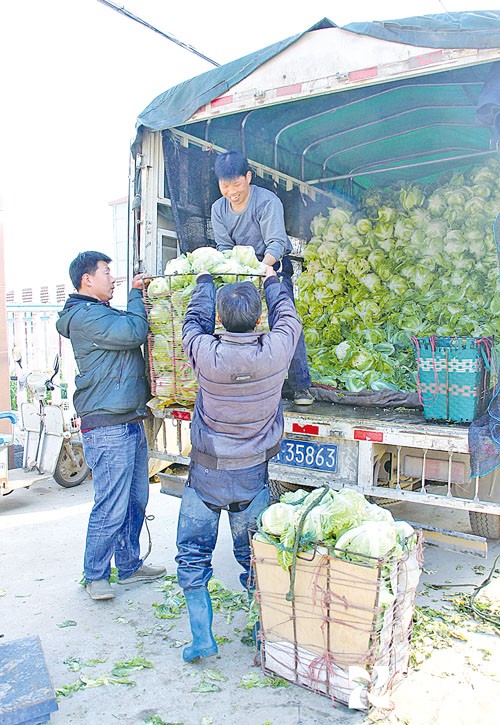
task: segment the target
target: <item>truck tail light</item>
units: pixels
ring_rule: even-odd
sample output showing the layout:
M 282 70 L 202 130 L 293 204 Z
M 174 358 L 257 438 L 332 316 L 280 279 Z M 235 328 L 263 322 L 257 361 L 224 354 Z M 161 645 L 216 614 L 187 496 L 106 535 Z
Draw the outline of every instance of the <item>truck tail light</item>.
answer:
M 181 410 L 173 410 L 171 413 L 173 418 L 180 420 L 184 420 L 187 421 L 191 420 L 191 414 L 189 411 Z
M 365 430 L 359 429 L 354 429 L 354 440 L 368 441 L 379 442 L 383 442 L 383 433 L 378 431 Z
M 309 424 L 301 425 L 297 423 L 292 423 L 292 433 L 298 433 L 305 434 L 314 435 L 318 436 L 320 430 L 318 425 Z

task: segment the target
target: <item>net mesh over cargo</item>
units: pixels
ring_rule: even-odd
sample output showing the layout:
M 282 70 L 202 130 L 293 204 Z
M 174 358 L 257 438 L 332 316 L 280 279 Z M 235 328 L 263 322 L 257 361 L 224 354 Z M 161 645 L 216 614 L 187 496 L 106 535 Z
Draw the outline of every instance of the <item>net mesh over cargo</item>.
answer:
M 202 246 L 215 246 L 214 237 L 210 221 L 211 205 L 221 196 L 214 170 L 214 164 L 218 154 L 215 150 L 203 149 L 193 145 L 185 146 L 168 130 L 162 133 L 164 160 L 169 189 L 165 189 L 165 196 L 171 199 L 174 218 L 181 252 L 185 253 Z M 310 236 L 310 224 L 315 215 L 325 209 L 325 203 L 315 202 L 296 188 L 287 191 L 271 178 L 263 177 L 254 172 L 254 184 L 270 190 L 277 194 L 284 206 L 288 234 L 305 239 Z M 227 137 L 226 148 L 240 148 L 236 138 L 233 144 Z

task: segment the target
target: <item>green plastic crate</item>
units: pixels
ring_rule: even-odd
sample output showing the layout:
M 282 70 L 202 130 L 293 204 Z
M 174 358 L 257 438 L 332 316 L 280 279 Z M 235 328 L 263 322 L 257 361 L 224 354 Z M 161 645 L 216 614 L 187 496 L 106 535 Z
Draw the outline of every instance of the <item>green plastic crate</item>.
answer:
M 418 390 L 423 409 L 424 417 L 429 420 L 448 422 L 470 422 L 481 415 L 486 408 L 489 396 L 491 363 L 493 356 L 493 337 L 476 338 L 470 337 L 443 337 L 431 336 L 423 338 L 412 337 L 412 343 L 416 357 Z

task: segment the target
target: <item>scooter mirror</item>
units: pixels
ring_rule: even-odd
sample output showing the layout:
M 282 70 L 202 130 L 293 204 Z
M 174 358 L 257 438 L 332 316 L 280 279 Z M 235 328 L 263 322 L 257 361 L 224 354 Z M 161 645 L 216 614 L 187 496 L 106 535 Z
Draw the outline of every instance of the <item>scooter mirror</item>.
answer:
M 59 354 L 56 354 L 56 355 L 54 359 L 53 366 L 54 376 L 58 373 L 60 364 L 59 361 Z
M 12 349 L 11 353 L 13 360 L 21 366 L 22 356 L 21 350 L 16 346 L 14 345 Z

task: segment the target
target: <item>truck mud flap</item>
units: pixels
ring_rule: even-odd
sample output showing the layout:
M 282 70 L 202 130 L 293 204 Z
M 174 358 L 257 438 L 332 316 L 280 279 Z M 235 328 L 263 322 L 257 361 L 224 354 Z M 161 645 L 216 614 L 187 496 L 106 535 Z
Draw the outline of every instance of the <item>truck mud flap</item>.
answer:
M 474 555 L 482 558 L 486 558 L 488 550 L 486 538 L 479 536 L 438 528 L 409 521 L 414 528 L 422 531 L 425 544 L 432 546 L 438 546 L 447 550 Z
M 184 487 L 187 480 L 187 467 L 184 472 L 176 474 L 160 472 L 157 475 L 160 480 L 161 485 L 160 492 L 166 494 L 181 498 L 183 493 Z

